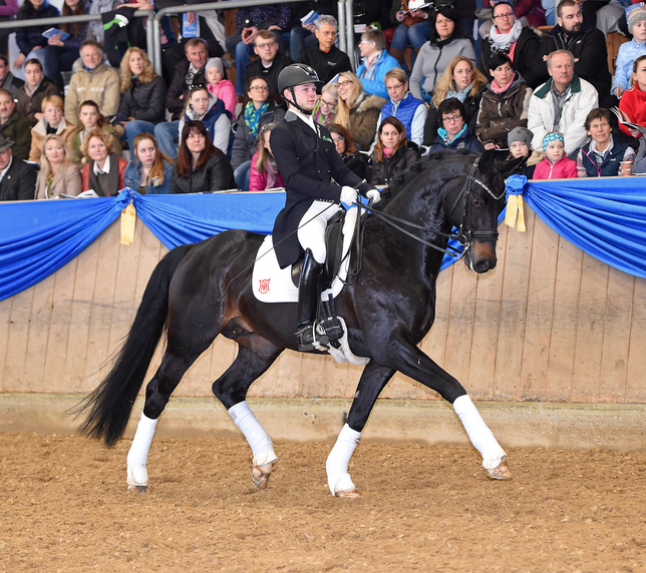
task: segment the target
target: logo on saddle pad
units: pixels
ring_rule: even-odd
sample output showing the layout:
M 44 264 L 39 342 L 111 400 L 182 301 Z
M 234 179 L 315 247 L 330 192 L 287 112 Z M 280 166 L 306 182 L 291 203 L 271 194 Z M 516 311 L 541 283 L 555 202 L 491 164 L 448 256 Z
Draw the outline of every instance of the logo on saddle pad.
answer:
M 269 284 L 270 286 L 270 278 L 266 278 L 268 279 L 259 279 L 259 283 L 258 292 L 261 294 L 266 294 L 268 293 L 270 289 Z

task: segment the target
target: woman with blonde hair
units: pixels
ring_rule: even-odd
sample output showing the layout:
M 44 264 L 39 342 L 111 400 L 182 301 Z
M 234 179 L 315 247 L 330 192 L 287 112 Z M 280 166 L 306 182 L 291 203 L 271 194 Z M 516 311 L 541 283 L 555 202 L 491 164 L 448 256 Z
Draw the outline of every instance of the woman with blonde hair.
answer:
M 321 97 L 317 102 L 312 113 L 312 116 L 316 122 L 322 125 L 326 125 L 332 121 L 335 115 L 338 99 L 337 88 L 332 84 L 325 84 L 321 91 Z
M 62 136 L 55 134 L 49 134 L 44 139 L 40 161 L 40 169 L 36 184 L 35 200 L 58 198 L 62 193 L 72 196 L 77 196 L 82 191 L 81 173 L 72 160 L 70 151 Z
M 466 112 L 465 120 L 471 131 L 475 133 L 477 116 L 482 96 L 487 89 L 488 79 L 475 65 L 471 59 L 465 56 L 457 56 L 452 59 L 437 83 L 431 101 L 424 129 L 424 145 L 431 145 L 437 136 L 437 130 L 440 126 L 437 115 L 437 109 L 444 99 L 454 98 L 459 99 L 464 105 Z
M 284 187 L 284 181 L 279 171 L 272 153 L 270 142 L 270 135 L 272 130 L 276 127 L 277 123 L 271 123 L 265 125 L 260 128 L 257 138 L 257 143 L 258 151 L 253 155 L 250 171 L 250 176 L 249 191 L 261 191 L 267 189 L 279 187 Z
M 371 168 L 370 182 L 376 185 L 387 185 L 399 174 L 419 160 L 420 155 L 416 144 L 408 142 L 405 128 L 401 121 L 394 117 L 387 117 L 381 123 L 378 130 L 378 139 L 371 155 Z
M 128 164 L 125 160 L 114 153 L 114 144 L 112 136 L 108 133 L 101 129 L 93 129 L 85 138 L 82 145 L 82 155 L 89 157 L 89 162 L 85 164 L 82 170 L 82 186 L 83 192 L 92 189 L 101 197 L 114 196 L 121 190 L 125 188 L 124 179 L 125 170 Z
M 37 162 L 40 160 L 43 146 L 47 135 L 55 134 L 60 135 L 68 146 L 70 145 L 72 136 L 77 127 L 67 124 L 64 115 L 64 103 L 62 98 L 57 95 L 52 95 L 42 100 L 42 106 L 43 116 L 33 128 L 31 132 L 31 146 L 29 156 L 29 161 Z
M 128 164 L 124 176 L 124 185 L 144 194 L 168 194 L 173 167 L 172 160 L 160 151 L 156 138 L 151 133 L 141 133 L 134 138 L 132 152 L 133 158 Z
M 126 52 L 121 62 L 120 70 L 121 88 L 122 95 L 119 110 L 116 119 L 125 127 L 125 136 L 128 141 L 131 152 L 134 139 L 141 132 L 153 133 L 155 125 L 165 120 L 165 109 L 166 87 L 163 78 L 156 73 L 152 64 L 144 51 L 136 47 L 131 47 Z
M 353 72 L 342 72 L 339 77 L 336 84 L 338 95 L 337 111 L 334 122 L 346 128 L 350 134 L 358 150 L 368 150 L 373 142 L 377 127 L 377 122 L 381 109 L 387 101 L 383 98 L 365 93 L 358 77 Z

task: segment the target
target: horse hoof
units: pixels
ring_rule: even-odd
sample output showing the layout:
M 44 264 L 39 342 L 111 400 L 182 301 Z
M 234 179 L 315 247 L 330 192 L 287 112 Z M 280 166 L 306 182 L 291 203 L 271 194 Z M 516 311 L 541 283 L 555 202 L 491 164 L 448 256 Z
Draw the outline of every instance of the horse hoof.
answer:
M 127 489 L 129 491 L 135 491 L 139 493 L 147 493 L 147 486 L 146 486 L 129 485 Z
M 496 468 L 490 469 L 484 469 L 485 473 L 490 479 L 499 480 L 507 480 L 512 479 L 512 475 L 509 469 L 505 458 L 503 458 L 500 464 Z
M 335 493 L 335 497 L 342 498 L 346 498 L 353 499 L 358 498 L 361 496 L 360 495 L 355 488 L 351 490 L 337 492 Z
M 269 479 L 272 470 L 273 462 L 271 462 L 261 466 L 251 467 L 251 474 L 252 480 L 256 486 L 260 489 L 266 489 L 268 484 Z

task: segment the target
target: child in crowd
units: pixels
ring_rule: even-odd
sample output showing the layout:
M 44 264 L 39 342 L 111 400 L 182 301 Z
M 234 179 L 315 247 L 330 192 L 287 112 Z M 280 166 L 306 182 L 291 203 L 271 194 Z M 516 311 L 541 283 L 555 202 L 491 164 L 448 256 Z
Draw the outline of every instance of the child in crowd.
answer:
M 619 104 L 619 108 L 627 117 L 631 123 L 638 124 L 646 127 L 646 55 L 637 58 L 633 65 L 632 75 L 630 81 L 631 88 L 624 92 Z M 625 134 L 637 137 L 642 137 L 638 131 L 632 130 L 620 122 L 619 127 Z
M 337 90 L 334 84 L 327 84 L 322 87 L 321 96 L 314 108 L 312 116 L 316 122 L 322 125 L 326 125 L 332 121 L 336 113 L 336 108 L 338 100 Z
M 279 187 L 284 187 L 284 180 L 279 172 L 272 153 L 269 139 L 272 130 L 276 127 L 277 123 L 271 123 L 263 126 L 259 131 L 257 138 L 257 144 L 258 150 L 253 156 L 250 169 L 250 174 L 249 191 L 261 191 L 267 189 Z
M 387 185 L 399 174 L 419 160 L 420 155 L 416 144 L 408 142 L 405 128 L 401 121 L 392 116 L 384 119 L 381 123 L 377 132 L 378 140 L 371 155 L 371 168 L 370 182 L 376 185 Z
M 642 8 L 634 8 L 628 15 L 628 30 L 634 36 L 631 41 L 621 45 L 617 56 L 615 76 L 612 87 L 612 93 L 617 97 L 621 97 L 624 92 L 629 88 L 630 78 L 633 71 L 633 63 L 637 58 L 646 54 L 646 10 Z
M 98 104 L 91 100 L 85 100 L 79 108 L 79 128 L 72 134 L 70 142 L 70 148 L 74 163 L 81 167 L 87 160 L 82 151 L 82 145 L 88 133 L 96 129 L 101 129 L 112 136 L 114 153 L 120 157 L 122 150 L 118 135 L 105 117 L 100 113 Z
M 568 159 L 565 154 L 564 139 L 563 135 L 557 132 L 550 132 L 543 138 L 543 147 L 545 155 L 542 161 L 537 164 L 534 173 L 534 179 L 548 179 L 577 178 L 577 165 L 575 161 Z
M 237 102 L 237 98 L 234 85 L 230 80 L 224 79 L 223 64 L 221 58 L 216 57 L 208 59 L 205 69 L 205 74 L 208 84 L 208 91 L 213 94 L 219 99 L 223 101 L 226 110 L 230 112 L 231 118 L 235 118 L 235 110 Z
M 531 142 L 534 136 L 532 131 L 525 127 L 517 126 L 508 133 L 507 138 L 508 145 L 511 157 L 514 158 L 527 157 L 528 161 L 524 163 L 518 172 L 519 175 L 524 175 L 529 179 L 533 179 L 536 166 L 527 164 L 531 160 L 533 153 L 531 149 Z

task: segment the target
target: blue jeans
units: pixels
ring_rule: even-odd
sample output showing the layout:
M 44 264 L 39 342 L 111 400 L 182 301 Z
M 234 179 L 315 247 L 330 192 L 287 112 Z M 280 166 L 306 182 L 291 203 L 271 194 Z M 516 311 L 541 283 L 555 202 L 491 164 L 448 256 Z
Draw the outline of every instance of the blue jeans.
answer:
M 292 29 L 290 35 L 290 57 L 295 62 L 299 61 L 303 51 L 319 44 L 315 35 L 305 28 L 299 26 Z
M 129 147 L 131 155 L 131 158 L 134 158 L 134 148 L 133 141 L 135 137 L 141 133 L 147 133 L 154 134 L 155 124 L 142 120 L 131 120 L 126 124 L 124 138 L 128 140 Z
M 176 121 L 164 122 L 158 124 L 154 126 L 154 134 L 158 142 L 160 150 L 169 157 L 174 160 L 178 156 L 177 147 L 175 140 L 179 138 L 179 120 Z
M 237 186 L 239 190 L 245 191 L 249 191 L 250 177 L 250 173 L 251 161 L 245 161 L 236 168 L 234 172 L 234 179 Z
M 423 44 L 429 41 L 430 36 L 431 24 L 428 20 L 409 27 L 404 24 L 400 24 L 395 30 L 391 43 L 391 48 L 405 50 L 409 44 L 416 48 L 421 48 Z

